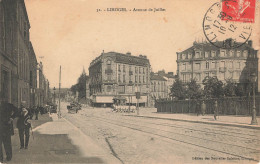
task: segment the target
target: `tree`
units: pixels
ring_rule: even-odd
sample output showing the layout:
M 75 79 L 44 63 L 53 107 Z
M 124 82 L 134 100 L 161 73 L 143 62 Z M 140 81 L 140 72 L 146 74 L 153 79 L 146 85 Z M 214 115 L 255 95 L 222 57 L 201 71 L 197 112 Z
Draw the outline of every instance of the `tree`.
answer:
M 186 89 L 182 81 L 178 78 L 177 78 L 175 82 L 173 84 L 171 88 L 171 93 L 169 94 L 173 97 L 175 97 L 179 99 L 180 100 L 182 100 L 186 98 Z
M 201 98 L 202 94 L 202 91 L 200 85 L 198 84 L 197 83 L 195 79 L 190 79 L 192 80 L 188 83 L 187 84 L 187 93 L 186 93 L 190 99 L 197 99 Z
M 218 80 L 217 77 L 206 77 L 203 81 L 204 89 L 203 91 L 205 96 L 209 98 L 218 98 L 224 96 L 223 84 L 222 81 Z
M 78 77 L 77 84 L 73 85 L 72 85 L 71 90 L 75 95 L 77 91 L 79 94 L 79 99 L 86 97 L 86 82 L 88 79 L 89 78 L 86 74 L 84 68 L 83 71 L 79 78 Z
M 236 83 L 235 83 L 231 80 L 227 80 L 225 85 L 223 89 L 224 91 L 224 95 L 230 97 L 231 97 L 236 95 L 236 91 L 235 93 L 237 87 Z

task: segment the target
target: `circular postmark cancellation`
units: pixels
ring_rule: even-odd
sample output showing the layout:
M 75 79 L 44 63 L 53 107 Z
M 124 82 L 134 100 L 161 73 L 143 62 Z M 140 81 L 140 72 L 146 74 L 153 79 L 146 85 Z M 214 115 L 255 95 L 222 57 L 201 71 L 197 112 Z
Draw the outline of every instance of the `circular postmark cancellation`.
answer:
M 203 31 L 207 40 L 216 47 L 225 49 L 236 48 L 241 46 L 247 42 L 251 36 L 252 28 L 250 23 L 240 22 L 236 21 L 232 21 L 233 17 L 222 10 L 222 7 L 220 3 L 215 3 L 208 9 L 204 17 L 203 22 Z

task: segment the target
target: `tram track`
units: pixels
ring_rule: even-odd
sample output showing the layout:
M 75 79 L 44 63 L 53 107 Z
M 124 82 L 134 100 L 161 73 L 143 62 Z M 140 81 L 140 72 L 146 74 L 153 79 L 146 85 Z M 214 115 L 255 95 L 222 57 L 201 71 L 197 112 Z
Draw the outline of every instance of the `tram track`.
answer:
M 232 152 L 231 148 L 244 149 L 243 151 L 246 152 L 250 151 L 251 152 L 259 153 L 260 151 L 256 149 L 237 145 L 227 143 L 218 141 L 201 138 L 174 132 L 155 128 L 148 127 L 141 125 L 131 123 L 127 122 L 124 119 L 124 122 L 116 120 L 110 119 L 109 119 L 102 117 L 93 116 L 89 117 L 87 115 L 88 119 L 90 118 L 94 120 L 103 122 L 122 127 L 149 134 L 164 138 L 183 143 L 201 148 L 216 152 L 221 153 L 228 155 L 245 159 L 249 159 L 254 161 L 258 161 L 256 159 L 252 158 Z M 201 144 L 195 144 L 197 143 L 193 141 L 195 140 L 200 140 L 212 142 L 218 142 L 218 144 L 222 144 L 223 149 L 222 150 L 214 148 L 213 147 L 215 146 L 209 146 Z M 187 141 L 179 139 L 175 136 L 175 138 L 168 135 L 170 134 L 178 135 L 190 138 L 189 139 L 185 139 L 189 141 Z M 158 133 L 152 132 L 146 129 L 150 129 L 149 128 L 157 131 L 161 131 Z M 250 154 L 248 153 L 241 153 L 244 154 Z

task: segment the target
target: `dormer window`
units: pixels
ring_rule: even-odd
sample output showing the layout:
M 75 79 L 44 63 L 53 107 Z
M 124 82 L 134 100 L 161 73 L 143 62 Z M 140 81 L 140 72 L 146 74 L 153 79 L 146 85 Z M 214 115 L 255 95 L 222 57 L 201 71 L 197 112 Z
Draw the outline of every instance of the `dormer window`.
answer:
M 213 51 L 212 50 L 211 57 L 216 57 L 216 53 L 217 52 Z
M 241 57 L 241 52 L 239 51 L 237 51 L 237 57 Z
M 192 54 L 190 52 L 188 55 L 188 59 L 191 59 L 192 58 Z
M 234 55 L 234 51 L 230 51 L 230 56 L 233 57 Z
M 222 50 L 220 53 L 221 58 L 222 57 L 225 57 L 226 56 L 225 51 Z
M 195 58 L 200 58 L 200 52 L 196 52 L 195 54 Z
M 243 53 L 243 57 L 247 58 L 248 56 L 248 52 L 245 50 Z

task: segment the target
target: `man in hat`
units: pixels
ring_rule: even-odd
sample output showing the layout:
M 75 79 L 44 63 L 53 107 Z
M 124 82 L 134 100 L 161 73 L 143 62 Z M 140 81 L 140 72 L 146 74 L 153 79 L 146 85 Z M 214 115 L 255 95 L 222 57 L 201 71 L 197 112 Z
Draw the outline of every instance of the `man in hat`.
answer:
M 28 149 L 29 137 L 30 136 L 29 134 L 31 126 L 31 123 L 29 122 L 28 121 L 30 117 L 29 113 L 26 107 L 26 102 L 23 101 L 21 104 L 21 106 L 20 110 L 18 114 L 17 127 L 19 132 L 20 144 L 20 149 L 24 149 L 22 148 Z M 25 139 L 24 141 L 24 137 L 25 135 Z
M 1 100 L 0 103 L 0 163 L 4 162 L 3 161 L 3 156 L 2 145 L 3 143 L 6 154 L 6 160 L 9 161 L 12 159 L 12 151 L 11 136 L 14 135 L 13 122 L 12 122 L 15 117 L 15 113 L 17 112 L 17 108 L 12 104 L 7 102 L 8 101 Z

